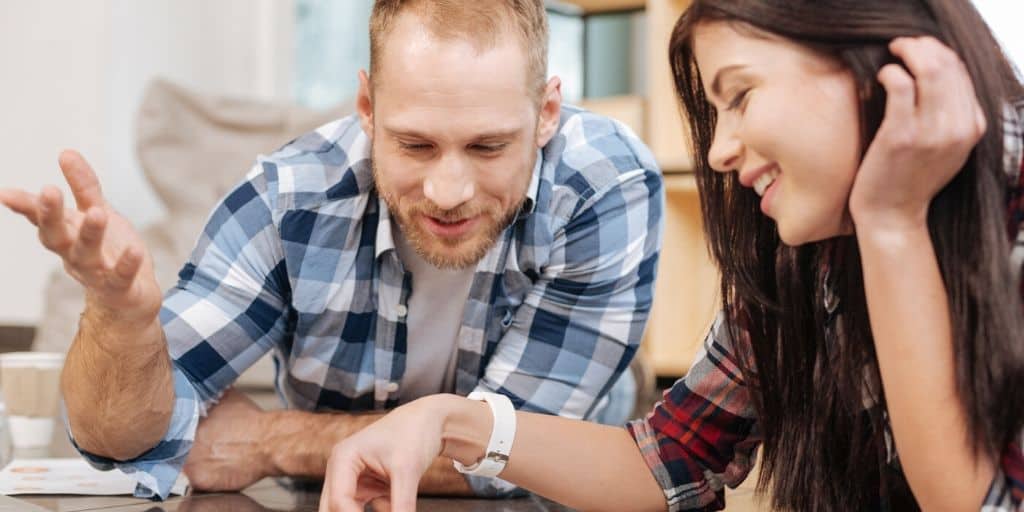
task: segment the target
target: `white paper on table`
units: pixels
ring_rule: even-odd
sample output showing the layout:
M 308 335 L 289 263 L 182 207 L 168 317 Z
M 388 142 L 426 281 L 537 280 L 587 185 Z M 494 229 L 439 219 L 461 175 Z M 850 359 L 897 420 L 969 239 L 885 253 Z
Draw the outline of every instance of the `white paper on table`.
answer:
M 100 471 L 90 466 L 83 458 L 50 458 L 48 459 L 14 459 L 0 471 L 0 495 L 49 494 L 98 495 L 132 495 L 136 487 L 135 479 L 117 470 Z M 172 488 L 170 493 L 181 495 L 187 490 L 188 482 L 182 475 Z

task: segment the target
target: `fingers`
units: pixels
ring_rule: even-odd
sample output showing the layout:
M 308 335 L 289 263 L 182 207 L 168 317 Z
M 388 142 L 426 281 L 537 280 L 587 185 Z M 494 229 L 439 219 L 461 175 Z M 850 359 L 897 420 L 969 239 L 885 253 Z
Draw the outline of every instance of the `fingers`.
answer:
M 945 127 L 966 139 L 977 139 L 985 130 L 985 117 L 980 105 L 970 76 L 964 63 L 954 51 L 933 37 L 897 38 L 890 45 L 890 50 L 906 64 L 914 82 L 917 95 L 917 108 L 925 126 Z
M 878 80 L 886 90 L 887 96 L 885 111 L 885 122 L 890 123 L 895 123 L 903 129 L 909 128 L 915 119 L 915 112 L 916 94 L 914 80 L 904 68 L 896 64 L 888 64 L 881 69 L 878 75 Z
M 330 512 L 330 499 L 331 494 L 330 489 L 332 485 L 332 475 L 330 469 L 330 460 L 328 463 L 328 467 L 323 484 L 321 494 L 318 505 L 318 512 Z
M 105 202 L 99 181 L 95 173 L 83 157 L 75 150 L 65 150 L 59 156 L 58 163 L 70 187 L 79 210 L 83 212 L 93 207 L 103 206 Z
M 361 503 L 369 502 L 375 499 L 388 496 L 390 492 L 388 483 L 370 474 L 365 473 L 359 477 L 357 484 L 355 500 Z
M 329 460 L 319 507 L 320 512 L 363 512 L 364 504 L 359 502 L 356 498 L 358 480 L 363 468 L 354 461 L 349 460 L 343 450 L 335 447 Z
M 382 497 L 373 500 L 369 502 L 370 508 L 373 512 L 391 512 L 394 510 L 391 506 L 389 499 L 386 497 Z
M 897 38 L 890 45 L 890 51 L 901 59 L 915 79 L 921 103 L 941 103 L 948 100 L 951 92 L 960 92 L 960 84 L 956 83 L 958 78 L 954 72 L 958 68 L 962 68 L 962 64 L 954 52 L 932 37 L 921 37 L 917 38 Z M 955 86 L 954 91 L 950 90 L 950 86 Z
M 110 277 L 108 285 L 115 290 L 124 290 L 129 288 L 138 272 L 144 259 L 142 251 L 134 247 L 127 247 L 118 259 L 114 267 L 114 271 Z
M 92 208 L 87 211 L 80 227 L 77 240 L 72 243 L 67 255 L 67 262 L 80 271 L 88 273 L 94 272 L 104 267 L 103 255 L 101 250 L 108 219 L 106 212 L 99 208 Z
M 397 512 L 414 512 L 416 507 L 416 500 L 419 481 L 421 474 L 413 469 L 402 467 L 393 470 L 390 476 L 390 486 L 391 490 L 390 499 L 390 511 Z
M 63 257 L 72 243 L 72 235 L 66 222 L 62 194 L 56 187 L 47 186 L 40 192 L 37 209 L 37 215 L 40 241 L 47 248 Z
M 38 204 L 39 198 L 35 195 L 25 191 L 17 189 L 0 189 L 0 203 L 14 212 L 24 217 L 34 225 L 38 226 Z

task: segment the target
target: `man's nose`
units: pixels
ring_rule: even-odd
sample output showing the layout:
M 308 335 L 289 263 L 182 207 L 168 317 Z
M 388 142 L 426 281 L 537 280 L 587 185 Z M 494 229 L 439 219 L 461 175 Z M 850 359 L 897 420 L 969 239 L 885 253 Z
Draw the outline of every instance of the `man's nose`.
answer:
M 472 173 L 467 164 L 457 157 L 441 159 L 437 168 L 430 172 L 424 181 L 423 186 L 424 196 L 435 204 L 439 209 L 451 210 L 472 199 L 475 193 L 475 188 L 472 177 Z

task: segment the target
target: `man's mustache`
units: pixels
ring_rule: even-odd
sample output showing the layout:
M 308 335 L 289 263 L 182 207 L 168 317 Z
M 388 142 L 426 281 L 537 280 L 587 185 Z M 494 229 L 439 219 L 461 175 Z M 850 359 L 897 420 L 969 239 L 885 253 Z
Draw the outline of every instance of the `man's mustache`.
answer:
M 454 222 L 482 215 L 486 215 L 489 217 L 495 217 L 495 213 L 493 209 L 484 207 L 480 205 L 462 205 L 454 209 L 445 210 L 437 207 L 429 202 L 425 202 L 410 206 L 408 213 L 412 215 L 421 215 L 428 216 L 441 221 L 448 222 Z

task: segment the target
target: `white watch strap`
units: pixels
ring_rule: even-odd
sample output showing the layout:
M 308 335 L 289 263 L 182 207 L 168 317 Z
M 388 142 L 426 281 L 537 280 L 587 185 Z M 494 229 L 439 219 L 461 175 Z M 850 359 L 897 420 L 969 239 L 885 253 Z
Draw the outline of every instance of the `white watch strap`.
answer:
M 510 454 L 516 431 L 516 412 L 509 398 L 503 394 L 477 391 L 469 394 L 467 398 L 475 400 L 482 400 L 488 403 L 493 416 L 493 427 L 484 457 L 474 464 L 467 467 L 457 461 L 453 461 L 455 468 L 461 473 L 485 477 L 494 477 L 501 473 L 505 467 Z

